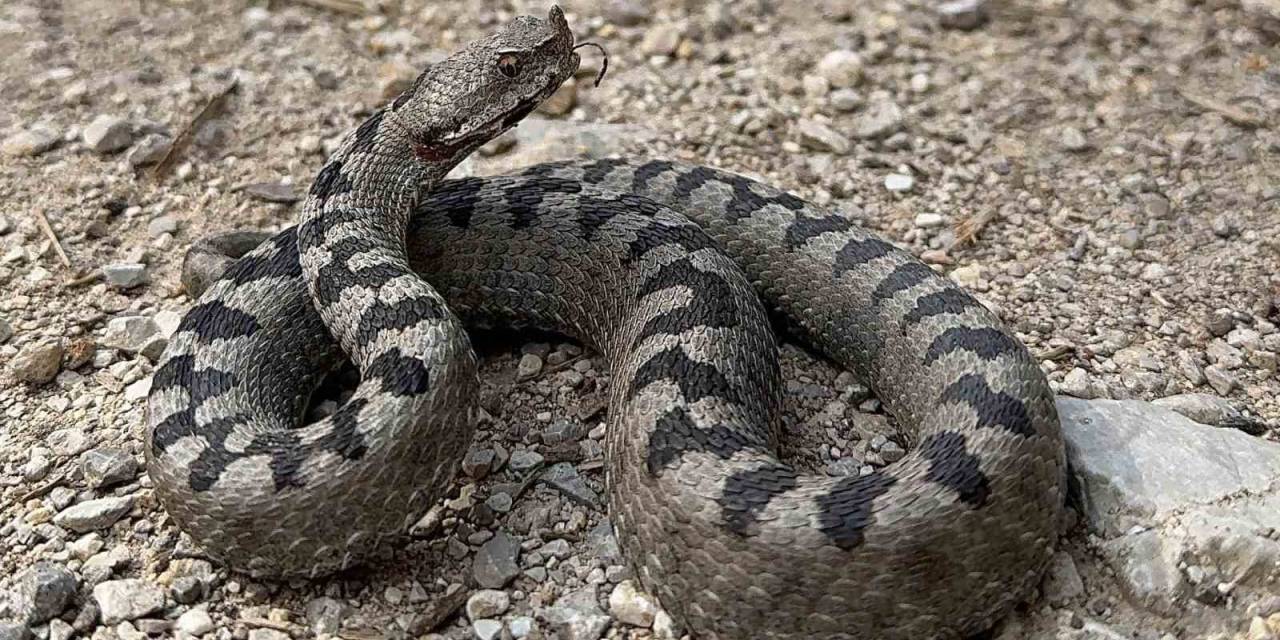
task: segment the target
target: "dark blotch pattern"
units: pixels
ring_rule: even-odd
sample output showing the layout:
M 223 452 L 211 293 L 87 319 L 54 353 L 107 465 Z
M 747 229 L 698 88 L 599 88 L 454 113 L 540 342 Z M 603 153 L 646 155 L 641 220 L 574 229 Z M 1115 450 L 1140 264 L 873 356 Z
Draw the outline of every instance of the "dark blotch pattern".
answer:
M 961 313 L 967 309 L 980 306 L 976 299 L 957 288 L 950 288 L 923 296 L 917 300 L 915 307 L 905 316 L 903 325 L 908 326 L 916 324 L 929 317 L 945 314 Z
M 677 335 L 695 327 L 732 327 L 738 325 L 738 310 L 732 289 L 719 275 L 702 271 L 694 267 L 690 260 L 686 257 L 667 264 L 647 280 L 639 292 L 640 296 L 675 287 L 683 287 L 689 290 L 690 298 L 684 306 L 670 310 L 648 321 L 637 338 L 637 343 L 653 335 Z
M 444 317 L 444 310 L 436 301 L 430 298 L 409 297 L 390 303 L 378 298 L 361 316 L 356 337 L 358 344 L 366 345 L 372 343 L 382 331 L 391 330 L 399 331 L 416 325 L 425 320 L 437 320 Z
M 598 184 L 604 181 L 610 173 L 620 166 L 625 166 L 628 164 L 626 160 L 615 158 L 597 160 L 583 167 L 582 181 L 588 184 Z
M 200 342 L 208 343 L 220 339 L 229 339 L 251 335 L 260 329 L 260 325 L 254 317 L 242 311 L 229 307 L 220 300 L 213 300 L 194 306 L 183 318 L 178 327 L 178 332 L 192 332 Z
M 678 176 L 672 196 L 672 200 L 683 200 L 707 183 L 712 182 L 728 185 L 732 191 L 732 196 L 726 204 L 726 221 L 732 224 L 751 216 L 768 205 L 777 205 L 791 211 L 800 211 L 807 206 L 804 201 L 788 193 L 780 192 L 770 195 L 761 195 L 752 186 L 759 184 L 748 178 L 701 166 L 692 168 Z
M 899 265 L 892 271 L 877 285 L 872 294 L 873 304 L 878 305 L 899 293 L 909 289 L 931 278 L 939 277 L 927 264 L 912 260 Z
M 838 277 L 846 272 L 857 268 L 871 261 L 891 254 L 897 251 L 888 242 L 872 237 L 851 239 L 841 248 L 835 257 L 833 267 L 833 276 Z
M 277 278 L 296 279 L 302 276 L 302 271 L 298 252 L 296 227 L 281 232 L 269 240 L 274 249 L 267 255 L 249 255 L 233 263 L 222 277 L 241 285 L 267 278 Z
M 717 501 L 722 511 L 722 515 L 727 529 L 739 535 L 751 535 L 760 513 L 774 497 L 797 487 L 797 473 L 787 466 L 775 463 L 769 463 L 757 469 L 736 472 L 726 479 L 722 494 Z
M 802 246 L 809 240 L 829 232 L 839 232 L 846 231 L 852 226 L 852 222 L 838 215 L 832 215 L 822 218 L 798 218 L 788 226 L 785 237 L 787 245 L 794 250 Z
M 382 391 L 400 397 L 419 395 L 426 392 L 429 386 L 430 378 L 429 370 L 420 359 L 403 355 L 393 350 L 381 354 L 371 362 L 364 374 L 366 380 L 380 380 Z
M 920 452 L 930 463 L 927 480 L 949 488 L 955 491 L 963 502 L 976 508 L 984 505 L 990 494 L 989 479 L 981 472 L 978 459 L 967 451 L 965 435 L 954 432 L 942 432 L 930 435 L 920 444 Z
M 668 161 L 658 160 L 654 160 L 646 163 L 636 168 L 633 177 L 631 188 L 631 192 L 641 192 L 647 189 L 649 181 L 656 177 L 664 174 L 670 171 L 674 168 L 674 164 Z
M 1035 436 L 1035 428 L 1024 404 L 1017 398 L 1002 392 L 994 392 L 982 375 L 970 373 L 963 376 L 944 390 L 940 398 L 941 402 L 960 402 L 969 405 L 977 416 L 977 426 L 981 428 L 1001 427 L 1015 434 L 1025 437 Z
M 367 119 L 357 128 L 353 144 L 351 148 L 351 152 L 362 153 L 367 152 L 372 149 L 376 138 L 379 127 L 385 112 L 380 110 Z
M 714 365 L 695 361 L 688 356 L 682 347 L 677 345 L 655 354 L 639 367 L 631 381 L 628 391 L 628 398 L 633 398 L 648 385 L 660 380 L 668 380 L 678 385 L 685 401 L 691 404 L 708 397 L 714 397 L 733 403 L 738 403 L 740 396 L 738 391 Z
M 988 327 L 977 328 L 963 327 L 951 327 L 936 337 L 927 350 L 924 359 L 925 364 L 931 364 L 943 356 L 956 351 L 968 351 L 987 361 L 992 361 L 1002 355 L 1019 353 L 1022 347 L 1017 341 L 999 329 Z
M 761 443 L 750 440 L 742 430 L 717 424 L 700 428 L 695 426 L 692 419 L 684 408 L 676 407 L 659 417 L 655 422 L 647 450 L 646 463 L 648 471 L 652 476 L 657 476 L 680 460 L 686 453 L 699 452 L 711 454 L 722 460 L 727 460 L 738 452 L 762 447 Z
M 321 206 L 331 197 L 352 191 L 352 185 L 348 178 L 343 174 L 343 160 L 333 160 L 321 169 L 309 190 L 309 195 L 316 198 Z
M 431 203 L 445 209 L 447 220 L 455 227 L 463 229 L 469 228 L 472 216 L 479 201 L 479 195 L 485 186 L 485 178 L 469 177 L 463 179 L 447 181 L 431 194 Z M 409 235 L 419 234 L 428 214 L 432 213 L 435 209 L 430 210 L 419 206 L 409 224 Z
M 862 544 L 866 528 L 874 522 L 873 501 L 884 494 L 898 481 L 884 471 L 879 470 L 869 474 L 840 480 L 828 495 L 820 497 L 816 501 L 821 510 L 817 517 L 819 529 L 838 547 L 845 550 L 850 550 Z

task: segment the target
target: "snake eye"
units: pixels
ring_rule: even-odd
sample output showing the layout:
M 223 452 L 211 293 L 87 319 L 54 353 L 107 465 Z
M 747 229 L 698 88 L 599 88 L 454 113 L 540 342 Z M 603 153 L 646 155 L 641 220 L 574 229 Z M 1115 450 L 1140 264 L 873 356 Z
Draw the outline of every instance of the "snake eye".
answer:
M 520 73 L 520 61 L 518 56 L 514 54 L 501 54 L 497 61 L 497 67 L 500 73 L 508 78 L 514 78 Z

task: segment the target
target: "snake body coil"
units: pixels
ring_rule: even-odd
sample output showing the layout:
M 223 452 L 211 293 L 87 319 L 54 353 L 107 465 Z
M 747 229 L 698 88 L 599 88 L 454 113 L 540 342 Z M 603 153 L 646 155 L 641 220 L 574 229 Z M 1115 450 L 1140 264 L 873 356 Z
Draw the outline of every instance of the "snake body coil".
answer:
M 986 309 L 944 277 L 843 217 L 740 175 L 672 162 L 607 160 L 537 165 L 516 176 L 440 181 L 445 172 L 480 143 L 513 125 L 578 66 L 568 27 L 555 9 L 547 21 L 525 18 L 428 70 L 405 95 L 361 125 L 319 173 L 298 226 L 276 235 L 231 264 L 253 235 L 200 243 L 189 256 L 194 271 L 226 269 L 185 318 L 154 376 L 146 452 L 157 492 L 176 521 L 215 555 L 258 575 L 314 575 L 350 566 L 401 534 L 448 486 L 470 439 L 477 381 L 474 357 L 460 323 L 533 325 L 574 336 L 596 347 L 610 363 L 613 381 L 606 446 L 609 507 L 621 543 L 645 587 L 698 638 L 954 638 L 986 628 L 1034 587 L 1053 550 L 1064 491 L 1065 458 L 1051 394 L 1037 363 Z M 758 295 L 808 343 L 869 381 L 916 445 L 902 461 L 866 475 L 835 478 L 803 473 L 775 456 L 780 388 L 775 345 Z M 354 397 L 327 419 L 301 426 L 299 416 L 315 386 L 345 353 L 361 368 L 362 382 Z

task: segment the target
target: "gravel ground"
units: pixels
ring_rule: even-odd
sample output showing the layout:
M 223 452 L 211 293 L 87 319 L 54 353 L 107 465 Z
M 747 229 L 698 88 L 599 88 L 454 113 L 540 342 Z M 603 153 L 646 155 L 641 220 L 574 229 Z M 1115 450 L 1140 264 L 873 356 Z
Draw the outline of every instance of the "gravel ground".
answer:
M 385 562 L 328 580 L 286 584 L 256 582 L 209 563 L 159 509 L 139 464 L 144 399 L 155 359 L 189 301 L 176 278 L 184 249 L 204 233 L 235 228 L 281 229 L 295 217 L 293 202 L 341 135 L 434 59 L 518 13 L 545 13 L 541 2 L 384 1 L 359 16 L 303 3 L 17 0 L 0 5 L 0 198 L 0 433 L 0 576 L 12 591 L 0 614 L 28 624 L 0 626 L 0 638 L 137 637 L 168 634 L 264 640 L 321 633 L 353 637 L 679 637 L 664 614 L 632 586 L 601 507 L 602 408 L 610 381 L 593 354 L 549 336 L 486 334 L 476 340 L 485 356 L 482 430 L 451 498 L 414 527 L 414 541 Z M 1280 441 L 1280 330 L 1280 6 L 1274 0 L 949 2 L 643 2 L 567 1 L 570 24 L 610 50 L 610 73 L 593 89 L 590 68 L 516 135 L 491 146 L 460 170 L 481 173 L 579 153 L 677 157 L 751 174 L 852 214 L 968 287 L 1002 315 L 1043 362 L 1059 391 L 1079 398 L 1159 398 L 1190 391 L 1225 397 L 1244 414 L 1240 424 L 1260 438 Z M 1097 537 L 1077 527 L 1042 594 L 1002 629 L 1005 638 L 1194 638 L 1216 633 L 1262 640 L 1280 635 L 1259 624 L 1279 602 L 1201 607 L 1193 617 L 1135 606 L 1097 555 Z M 891 422 L 853 377 L 789 345 L 786 349 L 788 456 L 813 468 L 846 473 L 902 455 Z M 187 149 L 156 168 L 165 151 L 203 108 Z

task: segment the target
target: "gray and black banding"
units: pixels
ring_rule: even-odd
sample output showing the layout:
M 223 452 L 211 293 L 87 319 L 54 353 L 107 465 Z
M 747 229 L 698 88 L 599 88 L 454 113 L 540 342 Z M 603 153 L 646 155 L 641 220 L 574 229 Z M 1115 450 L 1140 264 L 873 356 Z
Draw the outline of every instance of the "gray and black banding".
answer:
M 966 450 L 966 438 L 963 434 L 955 432 L 941 432 L 929 435 L 920 445 L 920 452 L 930 463 L 926 478 L 930 481 L 942 485 L 956 492 L 964 503 L 976 508 L 981 507 L 985 504 L 990 494 L 990 483 L 981 470 L 979 459 Z
M 967 351 L 986 361 L 992 361 L 1004 355 L 1016 355 L 1021 353 L 1022 347 L 1017 341 L 999 328 L 958 326 L 949 328 L 936 337 L 925 352 L 924 361 L 926 365 L 932 364 L 940 358 L 955 351 Z
M 876 285 L 872 292 L 872 304 L 879 305 L 900 293 L 932 279 L 937 279 L 938 275 L 932 268 L 922 262 L 915 260 L 909 260 L 897 266 Z
M 819 497 L 816 501 L 821 510 L 817 517 L 817 526 L 835 546 L 847 551 L 855 548 L 863 543 L 866 529 L 872 525 L 874 520 L 874 502 L 887 493 L 898 481 L 890 472 L 878 470 L 865 475 L 841 479 L 827 495 Z
M 720 424 L 706 425 L 696 425 L 686 409 L 677 406 L 663 414 L 655 420 L 647 449 L 646 463 L 649 474 L 656 477 L 682 460 L 686 454 L 697 452 L 710 454 L 723 461 L 742 451 L 761 450 L 765 444 L 751 439 L 740 430 Z
M 835 257 L 833 264 L 833 274 L 836 278 L 849 271 L 857 269 L 872 261 L 886 256 L 899 254 L 897 250 L 889 243 L 874 237 L 856 237 L 848 240 L 838 252 Z
M 667 160 L 637 163 L 616 159 L 538 165 L 516 176 L 439 181 L 462 154 L 514 121 L 573 73 L 572 34 L 555 12 L 548 23 L 533 20 L 432 67 L 410 89 L 351 133 L 312 183 L 298 230 L 281 233 L 229 269 L 188 314 L 154 375 L 145 451 L 157 494 L 179 524 L 217 557 L 264 575 L 312 575 L 339 570 L 370 556 L 441 497 L 469 444 L 478 386 L 470 345 L 454 314 L 485 327 L 513 323 L 570 333 L 599 348 L 613 375 L 605 474 L 619 538 L 641 581 L 693 636 L 704 639 L 957 638 L 979 631 L 1032 590 L 1052 555 L 1065 479 L 1062 442 L 1047 382 L 1026 350 L 973 298 L 895 246 L 858 228 L 851 220 L 744 176 Z M 809 345 L 864 375 L 918 446 L 900 461 L 862 476 L 838 478 L 796 470 L 773 454 L 781 393 L 775 352 L 762 306 L 774 309 Z M 337 345 L 353 357 L 363 379 L 354 399 L 314 425 L 295 422 L 323 371 L 339 365 Z M 557 58 L 546 71 L 509 78 L 490 72 L 499 45 L 528 51 L 527 65 Z M 546 84 L 512 97 L 529 77 Z M 921 587 L 919 567 L 928 562 L 929 585 Z M 407 221 L 401 206 L 418 203 Z M 747 294 L 754 285 L 766 305 Z
M 994 392 L 982 374 L 968 372 L 946 388 L 941 395 L 939 401 L 944 403 L 957 402 L 966 404 L 972 408 L 977 417 L 977 428 L 992 428 L 999 427 L 1023 437 L 1031 437 L 1037 434 L 1030 413 L 1022 400 L 1004 392 Z
M 916 300 L 914 307 L 903 319 L 904 330 L 908 326 L 917 324 L 926 319 L 944 314 L 960 314 L 971 308 L 976 308 L 982 306 L 979 302 L 961 289 L 953 287 L 925 295 Z
M 760 513 L 777 497 L 797 488 L 800 476 L 790 467 L 779 463 L 772 463 L 761 467 L 738 471 L 726 478 L 721 496 L 717 500 L 726 529 L 739 536 L 754 535 L 758 526 Z
M 793 249 L 799 248 L 811 239 L 818 237 L 826 233 L 848 231 L 853 225 L 850 220 L 838 215 L 831 215 L 819 218 L 798 217 L 787 227 L 786 236 L 786 244 Z
M 669 381 L 679 386 L 684 401 L 691 404 L 710 397 L 736 404 L 741 402 L 741 393 L 715 365 L 692 360 L 681 346 L 676 345 L 654 354 L 637 369 L 628 388 L 628 398 L 632 398 L 652 383 L 659 381 Z
M 249 336 L 261 329 L 258 319 L 252 314 L 242 310 L 230 307 L 220 300 L 212 300 L 193 307 L 181 320 L 177 330 L 181 332 L 190 332 L 199 340 L 205 343 L 210 343 L 217 340 Z

